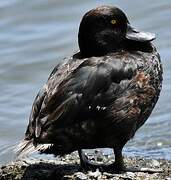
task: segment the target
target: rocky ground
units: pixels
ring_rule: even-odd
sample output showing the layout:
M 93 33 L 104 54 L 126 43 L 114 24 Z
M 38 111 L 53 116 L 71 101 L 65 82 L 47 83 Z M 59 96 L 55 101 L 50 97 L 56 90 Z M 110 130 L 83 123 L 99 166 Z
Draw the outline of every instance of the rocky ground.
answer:
M 145 159 L 137 157 L 136 158 L 126 157 L 125 160 L 126 165 L 130 167 L 139 167 L 139 168 L 143 167 L 157 169 L 162 170 L 162 172 L 156 173 L 133 172 L 129 172 L 118 174 L 111 171 L 107 172 L 102 172 L 101 170 L 91 171 L 85 171 L 80 168 L 79 163 L 79 159 L 77 153 L 73 153 L 64 157 L 58 158 L 54 160 L 45 160 L 25 159 L 16 161 L 4 166 L 0 166 L 0 180 L 58 180 L 62 179 L 66 180 L 69 179 L 84 180 L 88 179 L 95 180 L 93 179 L 102 180 L 109 179 L 118 180 L 116 179 L 123 180 L 135 180 L 151 180 L 160 179 L 171 180 L 171 162 L 166 160 Z M 113 158 L 109 156 L 99 157 L 97 155 L 95 160 L 102 163 L 111 162 Z

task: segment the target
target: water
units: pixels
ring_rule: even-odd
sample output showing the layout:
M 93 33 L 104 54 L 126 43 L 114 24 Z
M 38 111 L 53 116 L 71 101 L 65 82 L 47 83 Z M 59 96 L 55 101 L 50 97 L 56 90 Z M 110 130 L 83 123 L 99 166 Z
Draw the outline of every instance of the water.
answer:
M 50 72 L 53 68 L 62 58 L 71 54 L 78 48 L 77 43 L 77 35 L 79 23 L 82 16 L 86 11 L 98 5 L 102 5 L 105 1 L 78 1 L 74 0 L 66 1 L 59 0 L 57 1 L 53 0 L 49 1 L 43 0 L 31 1 L 15 0 L 1 0 L 0 7 L 0 88 L 1 92 L 0 101 L 0 165 L 10 161 L 13 156 L 12 148 L 22 138 L 28 122 L 28 118 L 33 100 L 37 92 L 45 82 Z M 106 0 L 105 4 L 112 5 L 116 5 L 120 7 L 126 12 L 130 19 L 132 24 L 140 29 L 156 33 L 157 37 L 155 43 L 158 48 L 161 55 L 164 68 L 164 78 L 163 89 L 158 103 L 147 123 L 137 132 L 135 138 L 128 143 L 123 152 L 128 155 L 138 155 L 146 157 L 161 158 L 171 159 L 171 109 L 170 105 L 171 97 L 171 43 L 170 39 L 171 15 L 171 1 L 167 0 L 163 1 L 159 0 L 154 1 L 150 0 L 146 1 L 139 1 L 133 0 L 128 2 L 124 0 Z

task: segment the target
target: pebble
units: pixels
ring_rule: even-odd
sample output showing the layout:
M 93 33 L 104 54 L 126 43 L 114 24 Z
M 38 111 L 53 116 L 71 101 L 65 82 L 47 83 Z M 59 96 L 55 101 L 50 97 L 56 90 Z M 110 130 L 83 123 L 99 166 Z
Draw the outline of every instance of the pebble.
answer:
M 160 164 L 157 160 L 153 159 L 151 162 L 155 167 L 159 167 L 160 165 Z
M 115 177 L 114 176 L 114 174 L 109 173 L 105 172 L 102 174 L 104 175 L 109 178 Z
M 130 172 L 126 172 L 126 173 L 129 179 L 130 178 L 134 178 L 135 174 L 136 173 Z
M 94 172 L 90 171 L 88 172 L 88 176 L 96 178 L 102 175 L 102 174 L 98 169 Z
M 74 174 L 75 178 L 79 180 L 87 180 L 88 178 L 86 174 L 85 176 L 85 174 L 81 172 L 78 172 Z

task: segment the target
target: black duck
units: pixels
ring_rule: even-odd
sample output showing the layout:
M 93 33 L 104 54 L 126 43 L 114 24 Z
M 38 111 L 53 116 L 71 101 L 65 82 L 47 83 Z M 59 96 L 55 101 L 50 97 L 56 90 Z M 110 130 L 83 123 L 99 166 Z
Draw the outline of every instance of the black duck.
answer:
M 36 97 L 33 104 L 24 140 L 20 143 L 19 153 L 24 154 L 34 150 L 38 150 L 42 153 L 51 153 L 55 155 L 63 155 L 78 150 L 82 167 L 96 167 L 96 165 L 89 162 L 82 149 L 103 148 L 113 148 L 115 155 L 115 163 L 111 165 L 115 170 L 122 171 L 126 171 L 123 161 L 122 150 L 124 146 L 134 135 L 137 130 L 143 125 L 150 115 L 158 99 L 161 90 L 162 76 L 162 69 L 159 55 L 151 41 L 155 39 L 154 34 L 139 31 L 131 27 L 126 15 L 119 9 L 115 7 L 105 6 L 101 6 L 91 10 L 84 15 L 80 25 L 78 39 L 80 51 L 69 58 L 63 63 L 56 66 L 50 75 L 47 82 L 40 91 Z

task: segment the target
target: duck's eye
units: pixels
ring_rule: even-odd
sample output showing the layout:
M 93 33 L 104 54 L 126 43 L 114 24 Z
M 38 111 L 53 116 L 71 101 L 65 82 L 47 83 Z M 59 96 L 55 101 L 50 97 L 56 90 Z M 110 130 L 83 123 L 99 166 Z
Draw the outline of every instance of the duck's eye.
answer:
M 118 22 L 114 19 L 113 18 L 110 22 L 112 23 L 110 24 L 114 24 L 113 25 L 117 23 Z

